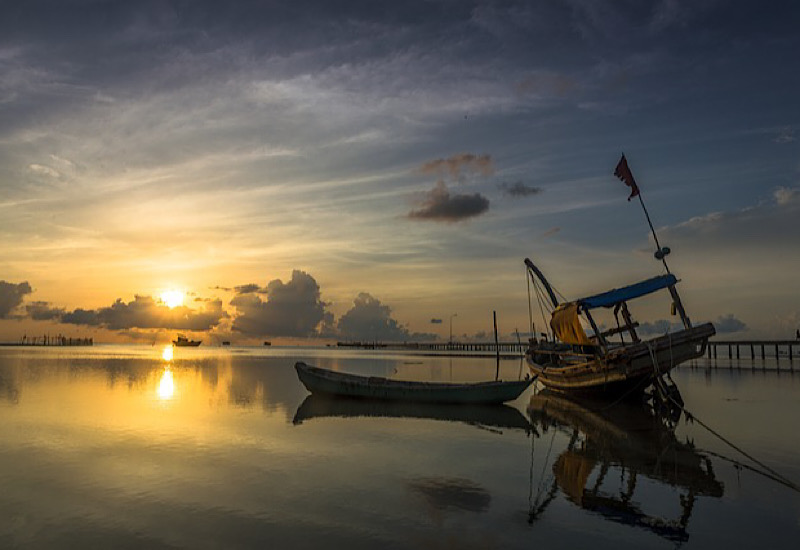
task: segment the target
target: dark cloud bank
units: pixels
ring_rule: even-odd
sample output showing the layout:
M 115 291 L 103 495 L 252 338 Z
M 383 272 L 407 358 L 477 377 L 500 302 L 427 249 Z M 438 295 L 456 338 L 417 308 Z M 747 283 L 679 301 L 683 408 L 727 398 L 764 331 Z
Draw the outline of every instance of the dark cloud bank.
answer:
M 489 208 L 489 200 L 478 193 L 472 194 L 459 194 L 451 195 L 443 181 L 439 181 L 434 189 L 427 193 L 426 197 L 418 209 L 412 210 L 407 216 L 412 219 L 427 220 L 453 223 L 484 214 Z
M 143 337 L 136 331 L 157 329 L 195 331 L 212 330 L 225 320 L 232 318 L 231 330 L 250 337 L 314 337 L 337 338 L 348 340 L 415 341 L 435 340 L 438 335 L 430 333 L 412 333 L 392 317 L 391 308 L 367 293 L 360 293 L 354 300 L 352 307 L 334 323 L 334 315 L 328 310 L 329 304 L 321 300 L 320 286 L 311 275 L 295 269 L 286 283 L 277 278 L 263 287 L 255 283 L 231 287 L 215 287 L 236 293 L 230 303 L 237 311 L 233 317 L 223 309 L 221 299 L 195 299 L 198 309 L 181 306 L 170 308 L 148 296 L 135 296 L 134 300 L 126 303 L 119 299 L 110 306 L 96 309 L 77 308 L 71 311 L 53 306 L 46 301 L 33 301 L 26 304 L 18 319 L 25 317 L 37 321 L 49 321 L 115 330 L 121 334 L 136 338 Z M 24 296 L 33 292 L 28 282 L 16 284 L 0 281 L 1 301 L 3 317 L 8 317 L 13 311 L 21 308 Z
M 294 337 L 308 337 L 324 334 L 333 321 L 333 315 L 326 311 L 327 304 L 320 299 L 320 287 L 312 276 L 302 271 L 294 270 L 290 281 L 284 283 L 279 279 L 272 280 L 265 289 L 266 301 L 253 294 L 259 290 L 258 285 L 247 285 L 236 287 L 239 294 L 230 303 L 236 308 L 237 313 L 232 326 L 233 330 L 248 335 L 264 335 Z M 239 289 L 250 289 L 249 293 Z
M 16 284 L 3 281 L 0 282 L 0 319 L 4 319 L 9 318 L 12 314 L 21 304 L 25 296 L 33 291 L 28 281 Z

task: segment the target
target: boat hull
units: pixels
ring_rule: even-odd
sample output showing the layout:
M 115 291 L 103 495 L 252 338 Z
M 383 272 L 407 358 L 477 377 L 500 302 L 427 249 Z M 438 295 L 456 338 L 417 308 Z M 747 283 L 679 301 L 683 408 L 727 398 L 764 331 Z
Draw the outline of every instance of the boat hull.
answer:
M 494 404 L 498 404 L 517 399 L 530 385 L 533 380 L 484 382 L 472 384 L 431 383 L 425 382 L 399 381 L 376 377 L 367 377 L 337 372 L 308 365 L 299 361 L 295 366 L 300 381 L 312 394 L 332 395 L 383 400 L 411 401 L 429 403 Z
M 552 390 L 574 394 L 615 396 L 622 395 L 638 396 L 652 383 L 655 376 L 663 375 L 679 364 L 702 356 L 705 352 L 708 338 L 716 332 L 711 322 L 702 325 L 645 341 L 610 350 L 606 356 L 582 357 L 565 353 L 560 356 L 561 362 L 556 366 L 544 364 L 536 359 L 541 357 L 534 348 L 526 353 L 526 360 L 532 373 L 538 376 L 541 383 Z

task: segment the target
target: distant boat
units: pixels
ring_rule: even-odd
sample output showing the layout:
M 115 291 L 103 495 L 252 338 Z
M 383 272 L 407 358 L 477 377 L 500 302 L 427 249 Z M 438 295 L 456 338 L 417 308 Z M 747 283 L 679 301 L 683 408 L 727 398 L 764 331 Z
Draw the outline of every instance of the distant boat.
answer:
M 229 341 L 223 341 L 222 344 L 222 346 L 230 346 L 231 344 L 231 342 Z
M 641 395 L 654 382 L 663 399 L 679 400 L 676 387 L 668 387 L 662 377 L 679 364 L 704 355 L 709 337 L 716 333 L 712 322 L 693 326 L 685 312 L 676 289 L 677 278 L 671 273 L 588 297 L 566 302 L 559 302 L 550 284 L 538 268 L 527 257 L 525 261 L 531 281 L 544 286 L 544 297 L 549 297 L 552 307 L 550 326 L 553 334 L 552 339 L 532 339 L 525 355 L 530 369 L 547 388 L 567 393 L 602 394 L 608 397 Z M 632 320 L 626 302 L 663 289 L 669 289 L 674 310 L 679 313 L 685 329 L 646 340 L 641 339 L 635 329 L 640 325 Z M 612 309 L 618 326 L 604 331 L 600 330 L 590 313 L 597 308 Z M 582 316 L 595 331 L 591 337 L 587 336 L 580 321 Z M 620 335 L 620 341 L 611 341 L 610 336 Z M 624 335 L 629 337 L 626 343 Z
M 201 341 L 190 340 L 183 335 L 178 333 L 177 339 L 172 342 L 174 346 L 179 347 L 197 347 L 201 345 Z
M 533 382 L 533 378 L 517 381 L 494 381 L 475 383 L 439 383 L 392 380 L 380 377 L 368 377 L 337 372 L 312 366 L 302 362 L 296 362 L 295 368 L 301 382 L 311 393 L 374 399 L 410 401 L 432 403 L 492 404 L 498 404 L 513 400 L 520 396 Z
M 266 346 L 271 346 L 271 342 L 269 341 L 264 341 L 263 345 Z

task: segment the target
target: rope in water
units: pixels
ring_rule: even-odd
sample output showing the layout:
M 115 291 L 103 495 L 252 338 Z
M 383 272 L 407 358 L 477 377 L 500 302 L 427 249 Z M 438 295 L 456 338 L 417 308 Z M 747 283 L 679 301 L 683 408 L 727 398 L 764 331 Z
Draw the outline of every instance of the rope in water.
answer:
M 686 409 L 684 405 L 675 400 L 673 396 L 667 392 L 662 392 L 662 395 L 670 401 L 683 412 L 686 417 L 687 421 L 697 422 L 702 427 L 728 445 L 756 464 L 763 468 L 773 476 L 783 481 L 783 484 L 791 488 L 796 491 L 800 492 L 800 486 L 799 486 L 761 461 L 757 459 L 729 440 L 713 429 L 695 415 Z M 652 346 L 649 343 L 647 346 L 651 356 L 656 374 L 658 376 L 657 360 Z

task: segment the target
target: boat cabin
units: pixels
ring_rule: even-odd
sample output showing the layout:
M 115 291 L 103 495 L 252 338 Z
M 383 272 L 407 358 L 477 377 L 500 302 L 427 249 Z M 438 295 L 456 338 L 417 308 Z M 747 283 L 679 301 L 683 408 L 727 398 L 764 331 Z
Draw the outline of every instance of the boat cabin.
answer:
M 618 345 L 610 342 L 609 337 L 619 334 L 627 334 L 631 343 L 637 343 L 641 340 L 635 329 L 640 325 L 632 318 L 626 302 L 666 288 L 671 292 L 673 312 L 679 313 L 685 329 L 691 329 L 691 323 L 683 307 L 676 289 L 677 279 L 674 275 L 668 274 L 655 277 L 627 286 L 569 302 L 557 304 L 550 320 L 550 326 L 556 339 L 563 343 L 575 346 L 587 347 L 599 346 L 605 350 Z M 600 330 L 591 312 L 599 308 L 612 309 L 617 326 L 604 331 Z M 594 331 L 593 336 L 587 336 L 579 319 L 580 314 L 584 316 Z

